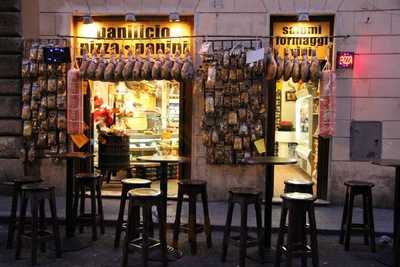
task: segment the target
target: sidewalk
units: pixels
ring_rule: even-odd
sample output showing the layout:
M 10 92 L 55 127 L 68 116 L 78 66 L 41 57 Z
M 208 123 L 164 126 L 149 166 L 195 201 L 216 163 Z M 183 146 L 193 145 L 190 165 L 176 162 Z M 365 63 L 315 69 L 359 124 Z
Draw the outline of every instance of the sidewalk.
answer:
M 316 206 L 316 217 L 318 230 L 328 232 L 339 231 L 342 214 L 342 206 Z M 378 236 L 382 234 L 390 234 L 393 230 L 393 209 L 374 209 L 375 229 Z M 210 202 L 209 204 L 210 216 L 212 225 L 218 228 L 224 226 L 227 212 L 227 202 Z M 103 199 L 105 218 L 108 221 L 116 221 L 120 203 L 118 199 Z M 0 196 L 0 218 L 4 219 L 9 216 L 9 212 L 11 205 L 11 201 L 10 197 Z M 168 216 L 167 223 L 173 223 L 175 218 L 176 202 L 174 201 L 168 201 L 168 208 L 167 212 Z M 272 217 L 273 219 L 272 224 L 273 228 L 277 228 L 279 224 L 280 212 L 280 205 L 273 205 Z M 57 207 L 59 218 L 63 219 L 65 212 L 65 199 L 61 197 L 57 199 Z M 250 207 L 249 210 L 248 223 L 249 227 L 255 227 L 255 211 Z M 237 226 L 240 224 L 240 220 L 239 207 L 237 206 L 234 213 L 232 225 Z M 355 207 L 353 218 L 354 221 L 361 221 L 362 217 L 361 209 Z M 198 202 L 197 216 L 201 223 L 203 215 L 201 203 Z M 187 206 L 185 202 L 182 211 L 183 218 L 187 218 Z

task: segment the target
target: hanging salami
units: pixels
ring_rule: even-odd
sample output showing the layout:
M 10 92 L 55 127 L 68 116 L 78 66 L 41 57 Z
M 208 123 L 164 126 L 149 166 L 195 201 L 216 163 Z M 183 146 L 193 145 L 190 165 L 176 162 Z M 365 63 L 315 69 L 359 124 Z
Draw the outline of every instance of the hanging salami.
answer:
M 82 83 L 79 69 L 72 68 L 68 71 L 67 78 L 67 104 L 68 102 L 67 111 L 67 132 L 70 134 L 83 134 L 84 130 L 83 115 L 83 96 L 81 88 L 82 87 Z

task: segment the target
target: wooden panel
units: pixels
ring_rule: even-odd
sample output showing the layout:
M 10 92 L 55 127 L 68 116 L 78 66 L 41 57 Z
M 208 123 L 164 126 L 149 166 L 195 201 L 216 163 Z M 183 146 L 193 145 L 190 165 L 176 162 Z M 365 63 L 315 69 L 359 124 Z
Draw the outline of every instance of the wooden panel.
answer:
M 20 77 L 21 67 L 21 56 L 19 55 L 0 55 L 0 78 L 16 78 Z
M 3 96 L 1 97 L 0 98 L 0 118 L 18 118 L 20 117 L 21 109 L 21 101 L 20 97 L 14 96 Z
M 22 36 L 20 14 L 16 12 L 1 12 L 0 17 L 0 36 Z
M 13 119 L 9 119 L 1 120 L 0 118 L 0 135 L 22 135 L 22 120 Z
M 22 147 L 23 141 L 22 142 L 22 137 L 0 137 L 0 158 L 19 158 L 19 152 Z
M 0 95 L 20 95 L 21 93 L 21 81 L 18 79 L 0 79 Z
M 0 37 L 0 52 L 1 54 L 16 53 L 21 53 L 22 49 L 22 38 L 14 37 L 15 38 L 4 37 Z

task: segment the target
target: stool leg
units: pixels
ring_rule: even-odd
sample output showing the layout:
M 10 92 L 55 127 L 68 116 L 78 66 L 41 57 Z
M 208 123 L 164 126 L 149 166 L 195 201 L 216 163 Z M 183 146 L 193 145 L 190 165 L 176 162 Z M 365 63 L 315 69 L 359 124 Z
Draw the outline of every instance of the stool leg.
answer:
M 81 185 L 77 182 L 75 182 L 74 194 L 73 203 L 73 215 L 74 227 L 73 231 L 74 233 L 76 229 L 76 225 L 78 224 L 78 207 L 79 197 L 80 187 Z
M 351 234 L 352 226 L 353 204 L 354 206 L 354 194 L 352 190 L 350 189 L 349 201 L 349 205 L 348 210 L 346 217 L 347 217 L 345 236 L 345 251 L 347 251 L 349 250 Z
M 348 209 L 349 201 L 349 189 L 350 188 L 346 187 L 345 199 L 343 211 L 342 218 L 341 226 L 340 237 L 339 243 L 342 244 L 344 243 L 345 231 L 345 226 L 347 218 Z
M 201 195 L 202 199 L 203 210 L 204 214 L 204 229 L 206 236 L 207 247 L 210 248 L 212 247 L 211 227 L 211 226 L 209 214 L 208 201 L 207 191 L 208 190 L 204 189 Z
M 147 267 L 148 265 L 148 257 L 149 233 L 149 215 L 151 212 L 151 207 L 144 206 L 143 209 L 143 223 L 142 242 L 142 263 L 144 267 Z M 161 223 L 160 226 L 161 228 Z
M 36 265 L 37 263 L 37 246 L 38 240 L 37 236 L 38 232 L 38 201 L 34 195 L 31 200 L 31 206 L 32 224 L 31 243 L 31 261 L 32 265 Z
M 126 267 L 128 262 L 128 253 L 130 238 L 132 234 L 133 228 L 134 230 L 135 225 L 131 225 L 135 222 L 133 220 L 132 222 L 133 203 L 131 199 L 129 202 L 128 215 L 127 228 L 124 242 L 123 249 L 122 263 L 122 267 Z
M 286 225 L 287 209 L 287 208 L 284 202 L 282 204 L 281 213 L 280 224 L 277 242 L 276 250 L 275 263 L 274 267 L 279 267 L 280 265 L 281 258 L 282 254 L 282 247 L 284 240 L 284 234 Z
M 80 189 L 76 190 L 76 191 L 78 195 L 80 191 L 80 209 L 79 213 L 82 217 L 85 213 L 85 206 L 86 192 L 85 188 L 86 189 L 84 185 L 81 185 Z M 84 232 L 84 226 L 85 225 L 81 224 L 79 226 L 79 232 L 82 233 Z
M 43 198 L 39 203 L 39 227 L 40 231 L 45 231 L 46 229 L 46 224 L 45 219 L 46 221 L 45 214 L 45 202 Z M 46 244 L 45 242 L 41 242 L 40 244 L 40 248 L 41 252 L 45 252 L 46 250 Z
M 10 220 L 8 230 L 7 244 L 6 247 L 7 249 L 11 249 L 13 245 L 14 235 L 16 227 L 17 219 L 17 211 L 18 205 L 19 191 L 18 187 L 14 185 L 13 189 L 12 198 L 12 205 L 11 209 Z
M 92 229 L 92 240 L 95 241 L 97 240 L 97 236 L 96 215 L 96 195 L 95 188 L 94 184 L 91 184 L 90 189 L 91 207 L 91 211 Z
M 164 210 L 161 205 L 157 205 L 157 210 L 159 218 L 160 226 L 160 230 L 159 228 L 160 234 L 159 232 L 160 237 L 159 237 L 161 245 L 161 253 L 162 257 L 163 265 L 165 267 L 168 265 L 167 250 L 166 231 L 166 215 Z
M 18 226 L 17 240 L 16 247 L 15 259 L 19 259 L 20 257 L 22 246 L 22 236 L 24 233 L 26 216 L 26 212 L 28 203 L 28 199 L 26 197 L 24 193 L 22 193 L 21 197 L 21 201 L 20 214 Z
M 367 196 L 364 192 L 362 195 L 363 203 L 363 214 L 364 234 L 364 243 L 365 245 L 369 245 L 369 217 L 368 219 L 369 213 L 369 208 L 367 202 Z
M 259 256 L 261 261 L 264 261 L 264 244 L 263 231 L 262 224 L 261 207 L 261 203 L 260 205 L 261 199 L 260 202 L 256 202 L 255 205 L 256 218 L 257 226 L 257 232 Z
M 374 219 L 373 212 L 372 193 L 373 192 L 369 191 L 367 197 L 368 216 L 370 236 L 370 240 L 371 250 L 372 252 L 376 252 L 375 235 Z
M 101 190 L 101 182 L 99 179 L 96 183 L 97 202 L 98 208 L 98 213 L 100 220 L 100 230 L 101 234 L 103 234 L 105 233 L 104 218 L 103 208 Z
M 194 193 L 190 193 L 189 196 L 189 234 L 188 232 L 190 246 L 191 248 L 191 254 L 194 255 L 196 254 L 197 250 L 196 231 L 197 226 L 196 225 L 196 196 Z
M 174 227 L 173 240 L 173 247 L 177 248 L 178 246 L 179 235 L 181 219 L 181 215 L 183 200 L 183 195 L 182 190 L 179 190 L 178 188 L 178 197 L 176 214 Z
M 222 262 L 225 262 L 227 253 L 229 240 L 230 236 L 230 231 L 232 220 L 234 205 L 233 201 L 232 200 L 230 196 L 229 203 L 228 212 L 225 226 L 224 231 L 223 243 L 222 252 Z
M 124 218 L 125 208 L 127 196 L 127 193 L 126 186 L 123 185 L 122 188 L 120 204 L 119 213 L 117 221 L 115 238 L 114 243 L 114 248 L 118 248 L 119 246 L 122 229 Z
M 56 204 L 55 192 L 53 190 L 50 194 L 49 203 L 51 214 L 52 220 L 52 224 L 53 230 L 54 240 L 56 251 L 56 257 L 60 258 L 62 254 L 61 245 L 61 243 L 59 231 L 58 220 Z
M 312 257 L 312 261 L 313 267 L 318 267 L 319 265 L 319 254 L 318 249 L 317 232 L 316 223 L 315 212 L 313 204 L 312 203 L 308 210 L 310 227 L 311 243 Z
M 247 214 L 248 208 L 247 203 L 242 202 L 241 205 L 241 218 L 240 237 L 240 252 L 239 265 L 240 267 L 244 267 L 245 265 L 246 254 L 247 246 L 248 229 L 247 228 Z

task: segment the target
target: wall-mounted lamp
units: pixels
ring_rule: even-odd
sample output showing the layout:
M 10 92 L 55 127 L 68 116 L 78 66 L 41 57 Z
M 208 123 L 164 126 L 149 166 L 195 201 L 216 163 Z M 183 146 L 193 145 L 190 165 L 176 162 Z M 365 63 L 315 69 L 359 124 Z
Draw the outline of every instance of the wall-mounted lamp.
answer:
M 180 21 L 180 17 L 179 13 L 175 12 L 171 12 L 169 15 L 169 21 L 172 22 L 178 22 Z
M 93 17 L 89 14 L 85 15 L 82 17 L 83 23 L 84 24 L 91 24 L 95 21 L 93 21 Z
M 125 21 L 128 22 L 134 22 L 136 21 L 136 17 L 135 14 L 130 12 L 131 13 L 127 13 L 125 16 Z
M 300 11 L 302 12 L 298 12 L 297 17 L 297 21 L 300 22 L 306 22 L 310 21 L 309 17 L 309 13 L 308 12 Z

